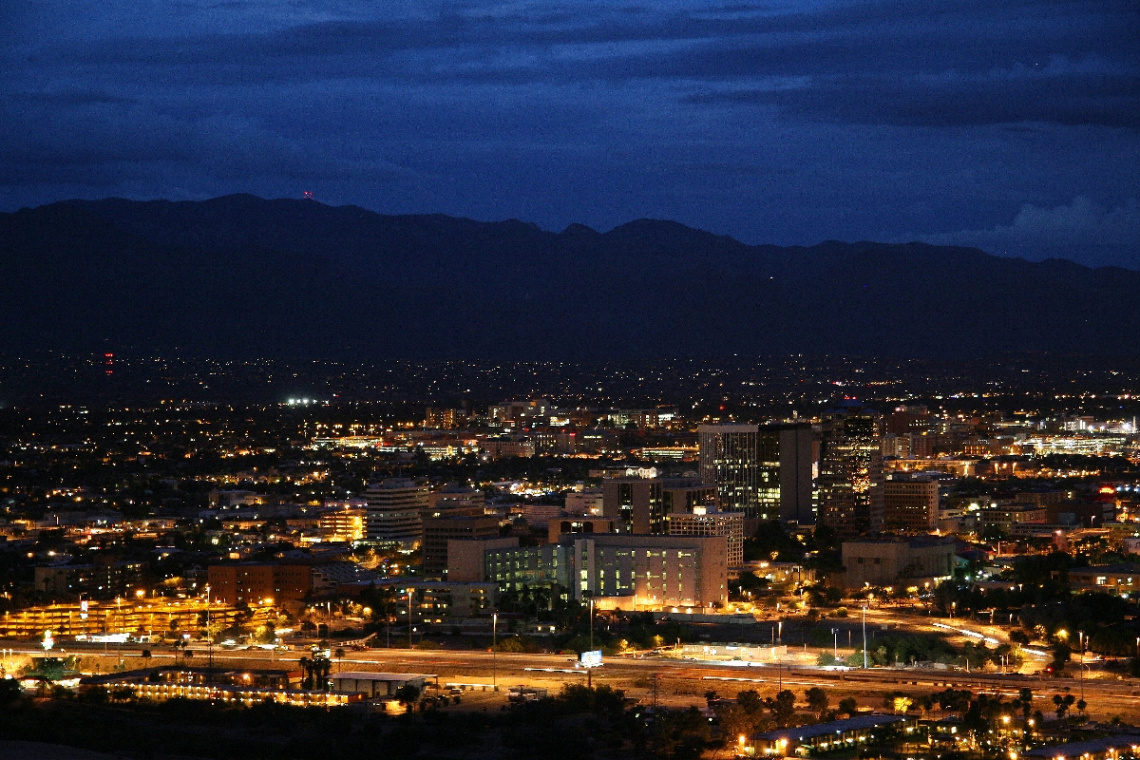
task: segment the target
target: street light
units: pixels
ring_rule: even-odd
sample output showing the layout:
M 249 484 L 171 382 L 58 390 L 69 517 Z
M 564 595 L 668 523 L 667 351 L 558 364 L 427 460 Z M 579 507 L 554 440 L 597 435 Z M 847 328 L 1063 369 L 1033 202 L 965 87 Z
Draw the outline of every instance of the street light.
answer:
M 208 654 L 207 661 L 207 683 L 211 683 L 213 666 L 212 633 L 211 627 L 212 623 L 211 610 L 211 588 L 209 584 L 206 584 L 205 589 L 206 595 L 207 629 L 207 650 Z
M 496 650 L 497 644 L 497 611 L 495 611 L 492 616 L 493 622 L 493 643 L 492 647 L 493 663 L 493 690 L 497 692 L 497 654 Z
M 1085 672 L 1086 666 L 1084 661 L 1085 659 L 1085 641 L 1083 632 L 1079 632 L 1079 638 L 1081 654 L 1080 666 L 1081 668 L 1081 700 L 1084 701 L 1085 694 L 1084 690 Z
M 591 596 L 589 600 L 589 622 L 590 644 L 590 651 L 594 652 L 594 598 Z M 592 689 L 592 679 L 593 659 L 587 665 L 587 687 Z
M 590 596 L 589 603 L 589 624 L 590 646 L 590 650 L 593 651 L 594 647 L 594 598 Z
M 866 614 L 867 608 L 865 604 L 862 608 L 862 625 L 863 647 L 863 668 L 868 669 L 867 643 L 866 628 Z
M 837 645 L 837 640 L 838 628 L 832 628 L 831 631 L 833 634 L 833 657 L 836 661 L 838 660 Z

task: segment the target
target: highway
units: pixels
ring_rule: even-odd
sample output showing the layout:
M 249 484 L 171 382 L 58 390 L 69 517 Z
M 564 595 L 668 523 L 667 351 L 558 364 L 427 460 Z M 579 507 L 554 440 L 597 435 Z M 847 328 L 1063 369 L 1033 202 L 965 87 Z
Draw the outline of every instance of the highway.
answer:
M 642 700 L 655 693 L 671 702 L 699 703 L 708 689 L 729 697 L 743 689 L 755 689 L 766 695 L 781 686 L 800 693 L 816 685 L 833 694 L 833 705 L 840 696 L 857 696 L 862 706 L 881 706 L 882 695 L 898 691 L 919 696 L 951 688 L 1015 697 L 1021 688 L 1031 688 L 1044 711 L 1051 708 L 1051 695 L 1066 691 L 1080 697 L 1081 679 L 922 669 L 875 669 L 828 670 L 798 666 L 719 664 L 681 660 L 666 656 L 613 656 L 593 672 L 594 684 L 608 683 Z M 332 658 L 334 669 L 424 673 L 437 676 L 439 683 L 516 685 L 523 684 L 557 688 L 561 683 L 585 683 L 585 671 L 576 668 L 571 655 L 499 653 L 464 650 L 375 649 L 347 652 L 343 659 Z M 1140 680 L 1089 676 L 1084 683 L 1084 693 L 1093 717 L 1140 716 Z M 215 667 L 293 668 L 306 651 L 273 652 L 255 649 L 237 651 L 214 647 Z M 84 658 L 84 666 L 108 672 L 120 656 L 116 645 L 77 644 L 69 641 L 52 654 L 78 654 Z M 151 660 L 141 659 L 139 645 L 123 645 L 122 654 L 126 668 L 152 667 L 182 659 L 173 649 L 151 647 Z M 27 642 L 0 641 L 3 653 L 43 654 L 43 649 Z M 197 646 L 190 664 L 202 668 L 208 659 L 205 649 Z

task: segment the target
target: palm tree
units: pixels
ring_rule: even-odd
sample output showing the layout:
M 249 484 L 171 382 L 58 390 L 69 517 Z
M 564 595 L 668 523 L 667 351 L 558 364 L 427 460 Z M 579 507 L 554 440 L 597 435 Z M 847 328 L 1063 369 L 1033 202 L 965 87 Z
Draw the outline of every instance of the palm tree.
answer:
M 313 661 L 309 658 L 303 655 L 298 662 L 299 666 L 302 668 L 304 675 L 302 687 L 306 689 L 311 689 L 313 681 Z
M 1014 705 L 1020 708 L 1023 716 L 1023 728 L 1028 733 L 1028 723 L 1032 708 L 1033 695 L 1031 689 L 1027 687 L 1024 687 L 1019 690 L 1018 698 L 1014 700 Z
M 334 654 L 337 660 L 337 672 L 340 673 L 342 668 L 341 666 L 342 664 L 341 662 L 345 654 L 345 650 L 339 647 L 335 650 Z

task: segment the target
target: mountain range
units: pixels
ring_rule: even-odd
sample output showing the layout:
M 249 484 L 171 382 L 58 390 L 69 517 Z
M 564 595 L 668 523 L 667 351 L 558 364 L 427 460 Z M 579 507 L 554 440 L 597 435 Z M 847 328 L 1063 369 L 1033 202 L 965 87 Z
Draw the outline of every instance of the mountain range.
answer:
M 382 215 L 354 206 L 331 207 L 311 200 L 265 200 L 244 194 L 199 202 L 67 201 L 0 215 L 0 342 L 9 353 L 45 349 L 80 351 L 184 352 L 220 357 L 585 359 L 792 353 L 935 357 L 960 357 L 1031 351 L 1135 354 L 1140 329 L 1127 307 L 1140 288 L 1140 272 L 1116 268 L 1089 268 L 1063 260 L 1029 262 L 966 248 L 830 241 L 807 247 L 753 246 L 668 221 L 636 220 L 603 233 L 578 224 L 554 233 L 517 220 L 488 223 L 439 215 Z

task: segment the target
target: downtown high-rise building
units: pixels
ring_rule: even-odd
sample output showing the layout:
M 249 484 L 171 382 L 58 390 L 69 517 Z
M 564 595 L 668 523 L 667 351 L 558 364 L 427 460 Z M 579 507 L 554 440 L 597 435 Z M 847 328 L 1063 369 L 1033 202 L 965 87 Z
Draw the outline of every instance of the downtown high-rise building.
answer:
M 814 523 L 812 504 L 812 432 L 809 424 L 772 425 L 733 424 L 698 426 L 701 481 L 716 485 L 720 509 L 728 511 L 740 511 L 753 518 L 809 525 Z
M 819 521 L 845 535 L 879 531 L 884 527 L 883 476 L 881 445 L 883 418 L 879 413 L 856 402 L 845 402 L 839 407 L 824 414 L 821 432 L 819 474 L 817 479 Z
M 664 534 L 668 532 L 666 518 L 672 513 L 692 513 L 695 507 L 715 505 L 717 500 L 716 488 L 698 480 L 686 478 L 645 478 L 625 477 L 604 480 L 602 485 L 603 499 L 602 515 L 614 521 L 618 532 L 637 534 Z
M 427 486 L 418 484 L 413 479 L 391 478 L 369 486 L 363 495 L 366 501 L 365 518 L 365 537 L 367 541 L 380 544 L 397 544 L 408 549 L 421 543 L 422 535 L 422 514 L 428 507 L 429 490 Z

